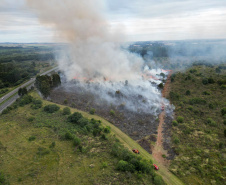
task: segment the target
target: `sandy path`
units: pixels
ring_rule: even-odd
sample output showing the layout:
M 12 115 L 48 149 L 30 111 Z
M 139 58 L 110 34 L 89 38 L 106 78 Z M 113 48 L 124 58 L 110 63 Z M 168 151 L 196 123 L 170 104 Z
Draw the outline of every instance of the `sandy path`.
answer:
M 152 149 L 152 154 L 155 160 L 157 160 L 157 161 L 165 166 L 169 166 L 170 162 L 170 161 L 164 158 L 163 155 L 167 156 L 167 151 L 163 149 L 163 128 L 165 116 L 165 111 L 162 111 L 160 115 L 159 116 L 159 122 L 158 131 L 157 140 L 154 147 Z M 162 96 L 165 97 L 168 95 L 169 91 L 169 87 L 170 81 L 172 79 L 170 79 L 172 72 L 169 73 L 169 74 L 163 90 L 162 91 Z

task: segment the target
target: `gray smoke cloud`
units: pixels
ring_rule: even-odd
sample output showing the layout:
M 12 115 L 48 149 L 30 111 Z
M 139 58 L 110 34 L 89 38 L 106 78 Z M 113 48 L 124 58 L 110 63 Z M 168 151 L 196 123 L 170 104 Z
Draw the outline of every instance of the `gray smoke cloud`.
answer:
M 113 80 L 137 78 L 142 67 L 143 61 L 140 57 L 125 51 L 122 51 L 120 44 L 122 38 L 119 34 L 110 32 L 110 28 L 103 15 L 104 3 L 100 0 L 87 0 L 83 1 L 79 0 L 47 0 L 49 1 L 41 0 L 38 1 L 34 0 L 27 0 L 29 5 L 37 14 L 41 22 L 46 25 L 50 25 L 54 26 L 56 31 L 55 34 L 56 38 L 65 41 L 69 44 L 68 50 L 58 58 L 59 66 L 65 73 L 69 81 L 70 80 L 77 76 L 92 78 L 100 76 L 110 78 Z
M 98 95 L 103 99 L 113 104 L 120 104 L 124 101 L 126 107 L 134 112 L 140 109 L 145 112 L 149 112 L 155 115 L 162 108 L 160 107 L 164 104 L 169 107 L 169 102 L 161 97 L 161 92 L 157 90 L 157 84 L 162 82 L 158 80 L 151 78 L 156 75 L 148 68 L 144 68 L 144 62 L 142 58 L 136 54 L 131 53 L 122 48 L 121 44 L 123 36 L 112 32 L 106 20 L 105 21 L 103 13 L 105 6 L 102 0 L 44 0 L 27 0 L 29 5 L 37 14 L 41 22 L 46 25 L 54 26 L 56 31 L 56 39 L 59 39 L 68 43 L 67 49 L 58 58 L 59 67 L 65 74 L 67 81 L 75 79 L 84 82 L 79 85 L 74 85 L 75 89 L 77 87 L 82 89 L 81 91 L 87 90 Z M 113 92 L 120 91 L 123 95 L 118 103 L 115 98 L 109 96 L 109 92 L 115 93 Z M 142 101 L 136 102 L 134 97 L 141 94 Z M 121 83 L 128 79 L 130 85 L 126 87 Z M 95 82 L 88 85 L 86 83 L 87 80 L 91 80 Z M 141 76 L 145 73 L 146 75 L 146 80 Z M 155 85 L 149 82 L 155 80 Z M 109 82 L 105 82 L 107 78 Z

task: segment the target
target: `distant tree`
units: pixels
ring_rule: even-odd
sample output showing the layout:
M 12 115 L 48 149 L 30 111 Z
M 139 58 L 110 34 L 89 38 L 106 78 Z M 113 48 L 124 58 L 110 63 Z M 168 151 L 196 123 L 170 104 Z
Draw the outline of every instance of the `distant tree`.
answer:
M 55 73 L 56 74 L 52 74 L 51 78 L 52 76 L 52 83 L 53 87 L 56 87 L 60 85 L 61 84 L 61 80 L 59 74 Z
M 18 93 L 19 96 L 23 96 L 29 92 L 27 91 L 26 87 L 23 88 L 19 88 Z

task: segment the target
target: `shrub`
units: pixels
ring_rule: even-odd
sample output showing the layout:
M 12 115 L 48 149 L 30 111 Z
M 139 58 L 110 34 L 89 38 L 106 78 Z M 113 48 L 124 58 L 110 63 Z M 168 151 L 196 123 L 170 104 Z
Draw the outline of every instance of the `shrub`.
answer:
M 47 149 L 42 147 L 40 147 L 39 146 L 38 151 L 36 154 L 41 156 L 49 154 L 51 152 Z
M 32 102 L 33 98 L 32 96 L 28 95 L 24 95 L 24 96 L 20 98 L 19 102 L 19 106 L 23 106 L 28 104 Z
M 157 185 L 164 185 L 165 183 L 163 180 L 161 176 L 157 175 L 155 175 L 154 180 L 154 184 Z
M 70 115 L 71 113 L 71 111 L 69 107 L 65 107 L 63 110 L 63 115 Z
M 219 87 L 223 90 L 226 89 L 226 85 L 222 85 Z
M 170 98 L 173 100 L 179 100 L 179 95 L 178 94 L 171 91 L 169 94 Z
M 102 163 L 102 168 L 107 168 L 108 164 L 105 162 Z
M 33 100 L 33 105 L 30 106 L 34 109 L 38 109 L 42 107 L 42 101 L 40 100 Z
M 207 85 L 208 83 L 208 79 L 203 79 L 202 81 L 203 85 Z
M 188 95 L 192 94 L 191 93 L 190 90 L 187 90 L 185 94 Z
M 225 119 L 223 123 L 224 123 L 225 126 L 226 124 L 226 120 Z
M 93 133 L 94 138 L 95 137 L 100 134 L 101 131 L 98 129 L 94 128 Z
M 91 108 L 89 112 L 90 114 L 94 115 L 96 111 L 94 108 Z
M 66 98 L 64 101 L 64 104 L 67 104 L 68 102 L 68 100 Z
M 216 122 L 210 118 L 208 118 L 206 122 L 208 125 L 213 126 L 217 126 Z
M 188 110 L 192 111 L 193 109 L 193 107 L 192 106 L 188 106 Z
M 205 105 L 206 104 L 206 100 L 204 100 L 200 98 L 193 98 L 189 100 L 189 103 L 190 105 L 199 104 Z
M 9 112 L 9 110 L 8 109 L 4 109 L 2 112 L 2 114 L 8 114 Z
M 224 131 L 224 135 L 226 138 L 226 128 Z
M 221 109 L 221 113 L 223 117 L 226 113 L 226 107 L 225 107 Z
M 75 137 L 74 136 L 71 132 L 66 132 L 65 135 L 65 139 L 67 140 L 71 140 Z
M 79 119 L 77 123 L 79 125 L 82 127 L 83 127 L 89 124 L 89 120 L 86 118 L 83 117 Z
M 175 120 L 172 121 L 173 126 L 178 126 L 178 122 Z
M 111 128 L 112 127 L 108 126 L 104 128 L 104 132 L 106 133 L 110 133 L 111 132 Z
M 52 105 L 48 105 L 44 107 L 44 111 L 50 113 L 56 112 L 57 111 L 61 108 L 55 104 L 50 104 Z
M 210 102 L 209 107 L 210 109 L 214 109 L 214 105 L 211 103 Z
M 81 142 L 81 141 L 78 137 L 74 137 L 73 140 L 73 145 L 75 146 L 79 146 Z
M 177 138 L 174 138 L 173 142 L 176 144 L 179 144 L 180 142 L 179 138 L 175 137 Z
M 161 89 L 163 89 L 164 86 L 163 83 L 161 83 L 157 86 Z
M 206 95 L 210 95 L 210 92 L 206 91 L 205 91 L 201 94 Z
M 28 120 L 30 122 L 34 121 L 35 119 L 35 117 L 29 117 Z
M 177 122 L 179 123 L 183 123 L 184 119 L 184 117 L 180 116 L 177 117 Z
M 81 144 L 80 146 L 79 144 L 78 149 L 80 152 L 83 152 L 83 148 Z
M 212 84 L 216 82 L 214 80 L 211 76 L 209 79 L 208 77 L 208 83 Z
M 110 110 L 110 114 L 111 116 L 115 116 L 115 111 L 114 110 Z
M 5 176 L 3 172 L 0 172 L 0 184 L 4 185 L 6 182 Z
M 78 123 L 78 120 L 82 118 L 83 117 L 81 113 L 76 112 L 74 113 L 68 117 L 68 121 L 74 123 Z
M 117 165 L 117 170 L 124 171 L 124 172 L 127 171 L 135 171 L 134 167 L 131 163 L 130 165 L 127 161 L 120 160 Z
M 37 138 L 34 136 L 30 136 L 28 140 L 31 141 L 33 141 Z
M 108 140 L 107 136 L 104 134 L 102 134 L 101 137 L 102 139 L 107 140 Z

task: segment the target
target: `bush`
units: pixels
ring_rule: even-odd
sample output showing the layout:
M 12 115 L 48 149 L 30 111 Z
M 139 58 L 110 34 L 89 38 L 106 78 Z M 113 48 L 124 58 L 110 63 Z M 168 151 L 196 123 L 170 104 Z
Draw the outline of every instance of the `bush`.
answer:
M 108 140 L 107 136 L 104 134 L 102 134 L 101 137 L 102 139 L 107 140 Z
M 42 107 L 42 101 L 40 100 L 33 100 L 33 105 L 30 106 L 34 109 L 38 109 Z
M 206 95 L 210 95 L 210 92 L 206 91 L 205 91 L 201 94 Z
M 77 124 L 79 119 L 83 118 L 82 114 L 77 112 L 74 113 L 68 117 L 68 121 L 72 123 L 76 123 Z
M 221 109 L 221 113 L 223 117 L 226 113 L 226 107 L 225 107 Z
M 161 176 L 157 175 L 155 175 L 154 180 L 154 184 L 157 185 L 164 185 L 165 183 L 163 180 Z
M 187 90 L 185 94 L 188 95 L 192 94 L 191 93 L 190 90 Z
M 120 160 L 117 165 L 117 170 L 124 171 L 124 172 L 127 171 L 131 171 L 129 172 L 134 171 L 135 171 L 135 169 L 133 165 L 128 163 L 127 161 Z
M 24 96 L 20 98 L 19 102 L 19 106 L 23 106 L 28 104 L 32 102 L 33 101 L 33 97 L 29 95 L 24 95 Z
M 226 138 L 226 128 L 224 131 L 224 135 Z
M 209 79 L 208 77 L 208 83 L 212 84 L 216 82 L 214 80 L 211 76 Z
M 210 118 L 208 118 L 206 122 L 208 125 L 213 126 L 217 126 L 216 122 Z
M 175 120 L 172 121 L 173 126 L 178 126 L 178 122 Z
M 79 119 L 77 123 L 79 126 L 83 127 L 89 124 L 89 120 L 86 118 L 83 117 Z
M 206 100 L 204 100 L 200 98 L 193 98 L 189 100 L 189 103 L 190 105 L 199 104 L 205 105 L 206 104 Z
M 33 141 L 37 138 L 34 136 L 30 136 L 28 140 L 31 141 Z
M 208 79 L 203 79 L 202 81 L 203 85 L 207 85 L 208 83 Z
M 177 117 L 177 122 L 179 123 L 183 123 L 184 119 L 184 117 L 180 116 Z
M 188 110 L 192 111 L 194 109 L 192 108 L 194 107 L 190 106 L 189 105 Z
M 3 110 L 2 113 L 3 114 L 8 114 L 9 112 L 9 110 L 7 108 Z
M 115 116 L 115 111 L 114 110 L 110 110 L 110 114 L 111 116 Z
M 214 109 L 214 105 L 211 103 L 210 102 L 209 107 L 210 109 Z
M 96 111 L 94 108 L 91 108 L 89 112 L 90 114 L 94 115 Z
M 75 137 L 74 136 L 71 132 L 66 132 L 65 135 L 65 139 L 67 140 L 71 140 Z
M 224 125 L 226 125 L 226 120 L 223 121 Z
M 222 85 L 219 87 L 223 90 L 226 89 L 226 85 Z
M 50 113 L 56 112 L 57 111 L 61 108 L 55 104 L 50 104 L 52 105 L 48 105 L 44 107 L 44 111 Z
M 111 128 L 112 127 L 108 126 L 104 128 L 104 132 L 106 133 L 110 133 L 111 132 Z
M 81 142 L 81 140 L 79 138 L 75 137 L 73 139 L 73 145 L 75 146 L 79 146 Z
M 71 113 L 71 111 L 69 107 L 65 107 L 63 110 L 63 115 L 70 115 Z
M 169 94 L 170 98 L 173 100 L 179 100 L 179 95 L 178 94 L 171 91 Z
M 180 142 L 179 138 L 175 137 L 177 138 L 174 138 L 173 142 L 176 144 L 179 144 Z
M 5 176 L 3 172 L 0 172 L 0 184 L 4 185 L 6 182 Z
M 30 122 L 34 121 L 35 119 L 35 117 L 29 117 L 28 120 Z
M 163 83 L 161 83 L 157 86 L 161 89 L 163 89 L 164 86 Z
M 68 104 L 68 100 L 66 98 L 64 101 L 64 104 Z
M 42 147 L 40 147 L 39 146 L 38 151 L 36 154 L 41 156 L 49 154 L 51 152 L 47 149 Z

